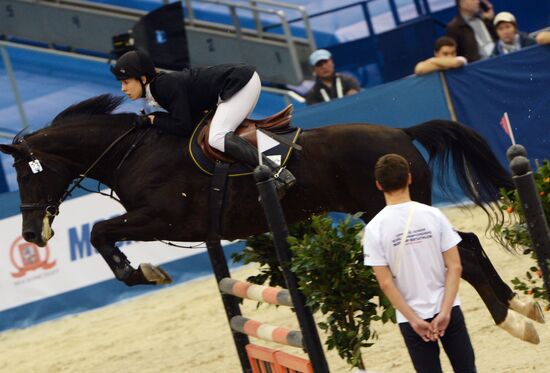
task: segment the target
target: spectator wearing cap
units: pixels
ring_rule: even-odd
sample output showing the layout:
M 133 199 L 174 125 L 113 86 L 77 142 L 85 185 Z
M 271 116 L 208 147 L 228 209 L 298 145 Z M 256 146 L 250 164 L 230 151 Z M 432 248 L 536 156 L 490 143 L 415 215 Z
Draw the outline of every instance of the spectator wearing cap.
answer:
M 457 54 L 466 58 L 470 62 L 475 61 L 489 57 L 493 51 L 496 39 L 496 35 L 493 24 L 494 13 L 492 4 L 487 0 L 456 0 L 458 11 L 457 15 L 447 24 L 447 36 L 452 37 L 457 43 Z
M 360 91 L 360 85 L 356 79 L 348 75 L 340 73 L 335 73 L 335 66 L 330 52 L 324 49 L 320 49 L 313 52 L 308 59 L 313 68 L 316 79 L 315 83 L 306 95 L 306 103 L 310 105 L 322 102 L 327 102 L 335 99 L 354 94 Z
M 434 47 L 434 56 L 426 60 L 419 62 L 415 67 L 415 75 L 424 75 L 436 71 L 459 68 L 467 64 L 466 58 L 461 56 L 457 56 L 457 45 L 455 40 L 447 36 L 442 36 L 436 40 Z
M 525 47 L 537 44 L 546 44 L 550 43 L 550 32 L 546 31 L 541 32 L 538 34 L 536 39 L 531 37 L 526 33 L 518 30 L 516 19 L 512 13 L 508 12 L 499 12 L 494 19 L 494 24 L 498 39 L 492 55 L 495 56 L 502 55 L 517 51 Z

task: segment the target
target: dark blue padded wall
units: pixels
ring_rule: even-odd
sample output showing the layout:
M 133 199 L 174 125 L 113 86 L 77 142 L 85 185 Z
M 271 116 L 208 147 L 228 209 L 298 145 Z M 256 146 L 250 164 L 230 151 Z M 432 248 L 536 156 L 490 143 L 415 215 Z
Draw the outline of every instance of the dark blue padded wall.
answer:
M 349 97 L 327 103 L 323 103 L 296 111 L 293 117 L 293 123 L 298 126 L 306 128 L 312 128 L 332 124 L 342 123 L 365 122 L 388 125 L 394 127 L 407 127 L 436 118 L 451 119 L 449 114 L 438 73 L 421 77 L 412 77 L 371 88 Z
M 448 71 L 446 75 L 458 119 L 472 127 L 485 137 L 503 164 L 507 164 L 505 153 L 511 142 L 500 126 L 500 120 L 504 112 L 508 112 L 516 140 L 525 146 L 531 159 L 550 159 L 550 80 L 550 69 L 548 68 L 550 59 L 550 46 L 535 46 L 502 57 L 472 64 L 463 69 Z

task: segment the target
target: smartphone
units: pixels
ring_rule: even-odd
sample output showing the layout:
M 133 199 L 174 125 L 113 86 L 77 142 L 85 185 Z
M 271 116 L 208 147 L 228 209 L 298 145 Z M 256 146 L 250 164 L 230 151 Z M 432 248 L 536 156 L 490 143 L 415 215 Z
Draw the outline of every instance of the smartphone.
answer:
M 486 12 L 490 9 L 488 5 L 484 1 L 480 1 L 480 8 L 482 12 Z

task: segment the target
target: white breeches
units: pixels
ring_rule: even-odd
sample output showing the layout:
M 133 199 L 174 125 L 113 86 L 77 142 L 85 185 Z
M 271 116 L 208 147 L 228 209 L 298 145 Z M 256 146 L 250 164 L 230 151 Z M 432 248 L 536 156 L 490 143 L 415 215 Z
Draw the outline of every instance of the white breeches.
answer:
M 211 147 L 224 152 L 224 140 L 226 133 L 234 131 L 253 110 L 255 107 L 261 91 L 261 82 L 258 74 L 255 72 L 247 84 L 226 101 L 223 101 L 219 103 L 211 122 L 208 141 Z

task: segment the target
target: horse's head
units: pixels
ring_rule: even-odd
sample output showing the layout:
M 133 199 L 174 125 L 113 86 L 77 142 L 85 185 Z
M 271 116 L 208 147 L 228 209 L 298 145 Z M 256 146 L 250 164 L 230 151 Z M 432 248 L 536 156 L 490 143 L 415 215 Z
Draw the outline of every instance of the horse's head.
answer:
M 43 247 L 54 234 L 50 226 L 58 212 L 60 200 L 73 178 L 67 168 L 54 158 L 31 148 L 24 138 L 19 138 L 11 145 L 0 145 L 0 151 L 14 157 L 14 167 L 16 171 L 20 194 L 22 215 L 23 219 L 22 234 L 24 239 Z
M 121 103 L 124 98 L 105 94 L 88 99 L 67 108 L 56 116 L 49 127 L 25 136 L 17 135 L 11 145 L 0 145 L 0 151 L 13 156 L 19 187 L 23 220 L 23 239 L 43 247 L 53 235 L 51 225 L 58 212 L 59 206 L 71 181 L 80 173 L 75 164 L 69 165 L 70 162 L 77 161 L 66 154 L 60 155 L 70 148 L 79 152 L 89 144 L 83 128 L 89 129 L 94 121 L 105 120 L 105 115 L 111 114 Z M 70 128 L 74 129 L 74 134 L 71 139 L 68 134 Z M 54 137 L 56 132 L 64 136 Z M 86 142 L 81 141 L 86 138 Z

